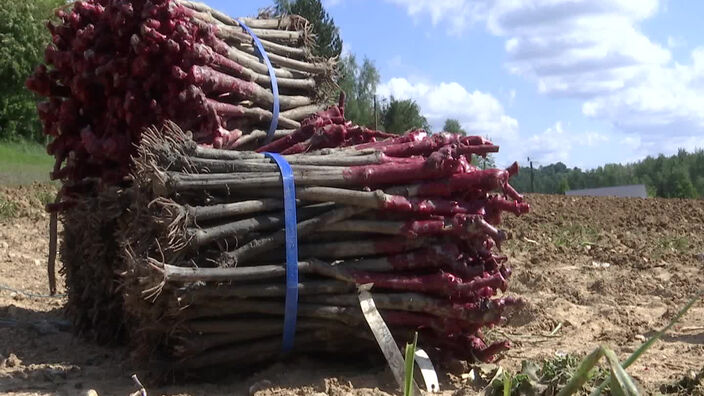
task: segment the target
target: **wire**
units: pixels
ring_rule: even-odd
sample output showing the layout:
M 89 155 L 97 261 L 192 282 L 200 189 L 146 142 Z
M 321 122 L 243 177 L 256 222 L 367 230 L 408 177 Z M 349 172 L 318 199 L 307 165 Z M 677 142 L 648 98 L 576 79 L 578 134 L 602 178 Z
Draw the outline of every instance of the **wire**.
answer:
M 27 297 L 34 298 L 61 298 L 66 297 L 66 294 L 44 295 L 46 294 L 37 294 L 21 290 L 16 289 L 3 284 L 0 284 L 0 290 L 4 290 L 21 294 Z

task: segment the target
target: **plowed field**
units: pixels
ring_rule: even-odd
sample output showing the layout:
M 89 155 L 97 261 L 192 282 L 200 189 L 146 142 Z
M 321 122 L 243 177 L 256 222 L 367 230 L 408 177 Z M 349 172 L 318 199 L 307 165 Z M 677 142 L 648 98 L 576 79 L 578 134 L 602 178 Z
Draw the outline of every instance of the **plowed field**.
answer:
M 520 218 L 506 217 L 504 226 L 514 237 L 504 248 L 510 258 L 514 271 L 509 292 L 530 301 L 525 311 L 508 319 L 505 325 L 490 332 L 489 337 L 510 339 L 515 347 L 497 363 L 515 372 L 523 359 L 539 361 L 560 354 L 586 354 L 600 344 L 612 347 L 622 360 L 672 317 L 704 283 L 704 201 L 596 198 L 533 195 L 527 198 L 534 208 L 531 214 Z M 61 314 L 62 298 L 29 297 L 4 289 L 0 291 L 0 393 L 20 395 L 75 395 L 92 388 L 102 395 L 127 395 L 136 390 L 130 378 L 134 372 L 126 348 L 104 348 L 72 336 Z M 364 361 L 338 361 L 334 356 L 323 361 L 301 356 L 245 377 L 234 374 L 218 383 L 178 385 L 148 389 L 150 395 L 218 395 L 247 394 L 255 390 L 257 395 L 372 395 L 395 394 L 392 375 L 383 365 Z M 0 282 L 2 286 L 37 294 L 47 294 L 45 261 L 48 247 L 48 216 L 40 209 L 51 193 L 50 187 L 0 188 Z M 700 300 L 677 326 L 628 370 L 650 394 L 691 369 L 704 368 L 704 305 Z M 440 367 L 444 394 L 473 394 L 477 391 L 461 376 L 462 366 Z

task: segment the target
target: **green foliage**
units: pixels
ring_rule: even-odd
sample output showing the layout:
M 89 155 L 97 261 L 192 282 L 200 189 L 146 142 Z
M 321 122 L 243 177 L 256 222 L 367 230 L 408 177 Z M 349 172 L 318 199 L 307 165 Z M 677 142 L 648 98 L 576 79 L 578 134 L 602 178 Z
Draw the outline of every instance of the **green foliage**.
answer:
M 562 177 L 558 188 L 558 192 L 561 194 L 565 194 L 566 191 L 570 190 L 569 184 L 567 178 L 568 177 Z
M 692 154 L 680 149 L 678 154 L 668 157 L 661 155 L 656 158 L 650 156 L 639 162 L 624 165 L 616 164 L 609 164 L 592 170 L 584 171 L 578 168 L 571 169 L 560 162 L 535 169 L 535 192 L 553 194 L 563 193 L 565 189 L 579 189 L 634 184 L 645 184 L 649 195 L 667 198 L 704 198 L 704 150 L 698 150 Z M 522 167 L 518 175 L 511 179 L 511 183 L 519 192 L 530 192 L 530 168 Z
M 18 212 L 18 207 L 17 203 L 0 196 L 0 221 L 16 217 Z
M 689 300 L 687 304 L 677 313 L 665 327 L 654 334 L 636 350 L 623 362 L 621 366 L 624 371 L 626 369 L 636 361 L 656 342 L 678 322 L 691 308 L 695 304 L 704 296 L 704 290 L 700 290 L 693 298 Z M 591 396 L 599 396 L 608 385 L 614 385 L 614 381 L 609 376 L 591 394 Z M 617 374 L 613 372 L 613 364 L 612 367 L 612 375 Z M 620 372 L 618 376 L 623 376 Z M 620 381 L 617 377 L 617 382 L 621 382 Z
M 401 100 L 397 100 L 392 96 L 388 102 L 383 104 L 381 115 L 383 129 L 387 132 L 400 134 L 413 129 L 424 129 L 429 132 L 430 127 L 425 117 L 421 115 L 421 110 L 419 105 L 412 99 Z
M 404 384 L 404 396 L 413 396 L 414 372 L 414 359 L 417 346 L 418 333 L 415 331 L 413 342 L 406 344 L 405 351 Z
M 650 256 L 655 260 L 660 260 L 667 252 L 689 253 L 695 248 L 687 236 L 663 236 L 654 245 Z
M 42 61 L 43 51 L 49 39 L 49 34 L 44 25 L 45 21 L 50 17 L 53 9 L 66 3 L 62 0 L 35 0 L 31 1 L 0 1 L 0 139 L 17 139 L 21 137 L 37 140 L 41 139 L 40 125 L 35 110 L 36 98 L 24 88 L 24 82 L 31 73 L 36 65 Z
M 371 60 L 364 58 L 361 66 L 357 63 L 357 59 L 353 54 L 349 54 L 341 59 L 339 85 L 346 95 L 345 114 L 346 118 L 356 124 L 370 127 L 374 127 L 374 118 L 375 94 L 380 78 L 379 73 Z
M 639 396 L 634 380 L 624 371 L 644 354 L 649 348 L 678 322 L 704 294 L 704 291 L 700 291 L 671 319 L 670 323 L 647 340 L 621 364 L 612 350 L 601 345 L 581 360 L 573 356 L 567 355 L 544 361 L 541 366 L 529 361 L 522 362 L 522 370 L 517 374 L 496 375 L 492 380 L 485 394 L 494 395 L 549 395 L 566 396 L 574 394 L 582 394 L 589 390 L 591 396 L 602 395 L 608 389 L 610 395 Z M 668 389 L 677 392 L 682 388 L 696 390 L 701 388 L 701 374 L 692 373 L 683 381 Z M 602 368 L 598 365 L 601 360 L 606 360 L 606 367 Z
M 325 57 L 335 57 L 340 56 L 342 49 L 342 41 L 339 34 L 339 30 L 335 24 L 333 19 L 325 10 L 320 0 L 275 0 L 275 5 L 276 11 L 280 14 L 294 14 L 302 16 L 308 20 L 312 25 L 313 31 L 316 36 L 316 46 L 313 51 L 314 55 Z
M 556 228 L 551 237 L 555 246 L 562 246 L 572 248 L 582 247 L 588 245 L 596 245 L 599 236 L 597 231 L 590 227 L 579 224 L 570 223 L 562 227 Z
M 56 197 L 56 193 L 48 190 L 37 190 L 33 193 L 35 194 L 35 198 L 41 203 L 42 207 L 46 207 L 49 204 L 54 202 Z
M 379 108 L 375 95 L 380 79 L 380 75 L 373 62 L 365 57 L 360 65 L 356 56 L 352 54 L 348 54 L 340 59 L 338 85 L 346 93 L 345 114 L 346 118 L 356 124 L 368 127 L 374 127 L 394 133 L 402 133 L 411 129 L 421 128 L 429 130 L 429 125 L 427 121 L 421 114 L 419 105 L 412 100 L 397 100 L 392 97 L 389 102 L 383 104 Z M 325 10 L 320 0 L 274 0 L 276 11 L 280 14 L 288 13 L 301 15 L 311 22 L 316 38 L 317 49 L 314 54 L 327 57 L 341 56 L 342 42 L 339 35 L 339 29 L 335 26 L 334 21 Z
M 495 160 L 493 155 L 491 154 L 487 154 L 486 158 L 474 155 L 472 157 L 471 163 L 476 166 L 482 169 L 488 169 L 495 168 L 496 166 Z
M 517 375 L 505 371 L 503 376 L 497 377 L 490 385 L 490 395 L 554 395 L 564 388 L 577 372 L 580 365 L 580 357 L 572 355 L 561 355 L 551 359 L 546 359 L 540 364 L 523 360 L 521 370 Z M 608 372 L 599 367 L 593 367 L 585 372 L 584 383 L 579 386 L 594 387 L 606 378 Z
M 453 133 L 460 134 L 464 136 L 466 136 L 466 132 L 461 126 L 458 120 L 454 119 L 447 119 L 444 124 L 443 129 L 443 131 Z

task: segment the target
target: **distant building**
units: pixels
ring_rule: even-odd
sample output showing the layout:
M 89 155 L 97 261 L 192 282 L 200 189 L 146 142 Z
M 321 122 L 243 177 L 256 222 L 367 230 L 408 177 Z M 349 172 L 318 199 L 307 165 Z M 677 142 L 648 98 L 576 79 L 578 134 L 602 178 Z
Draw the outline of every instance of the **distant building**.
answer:
M 637 185 L 629 185 L 608 187 L 587 189 L 573 190 L 566 191 L 564 195 L 575 196 L 597 196 L 628 197 L 647 198 L 646 186 L 642 183 Z

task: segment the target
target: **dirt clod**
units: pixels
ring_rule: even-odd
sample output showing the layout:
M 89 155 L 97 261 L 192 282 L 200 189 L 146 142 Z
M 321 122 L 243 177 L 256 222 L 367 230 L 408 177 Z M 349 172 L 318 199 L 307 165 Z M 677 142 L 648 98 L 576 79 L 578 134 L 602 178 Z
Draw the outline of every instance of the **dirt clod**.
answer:
M 19 367 L 22 363 L 22 362 L 14 353 L 10 353 L 10 355 L 2 361 L 2 363 L 0 366 L 7 368 L 14 368 Z

